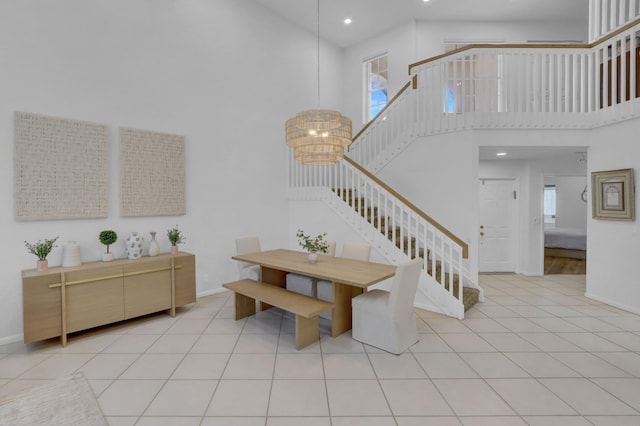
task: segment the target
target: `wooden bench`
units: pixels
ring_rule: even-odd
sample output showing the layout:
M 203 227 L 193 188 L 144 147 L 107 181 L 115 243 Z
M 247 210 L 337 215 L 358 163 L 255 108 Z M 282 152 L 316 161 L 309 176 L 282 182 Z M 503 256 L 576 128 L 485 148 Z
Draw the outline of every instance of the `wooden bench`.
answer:
M 237 320 L 256 314 L 256 300 L 295 314 L 295 331 L 296 349 L 299 350 L 314 342 L 319 340 L 319 314 L 324 311 L 333 308 L 333 303 L 296 293 L 283 288 L 249 279 L 245 279 L 223 284 L 223 287 L 235 292 L 235 319 Z

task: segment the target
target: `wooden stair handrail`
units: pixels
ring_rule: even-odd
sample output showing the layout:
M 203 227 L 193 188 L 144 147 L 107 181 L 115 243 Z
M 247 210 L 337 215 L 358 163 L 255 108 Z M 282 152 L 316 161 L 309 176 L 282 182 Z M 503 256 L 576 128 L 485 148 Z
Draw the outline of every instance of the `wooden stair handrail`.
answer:
M 390 193 L 421 217 L 457 244 L 462 248 L 462 258 L 467 259 L 468 257 L 468 244 L 459 238 L 446 228 L 428 215 L 397 192 L 374 175 L 358 164 L 346 155 L 343 159 L 363 174 Z
M 417 86 L 417 76 L 413 76 L 412 81 L 406 83 L 395 96 L 392 97 L 392 98 L 381 111 L 378 112 L 375 117 L 368 122 L 366 124 L 352 139 L 353 142 L 364 133 L 376 119 L 378 117 L 382 115 L 399 97 L 403 93 L 411 86 L 415 89 Z

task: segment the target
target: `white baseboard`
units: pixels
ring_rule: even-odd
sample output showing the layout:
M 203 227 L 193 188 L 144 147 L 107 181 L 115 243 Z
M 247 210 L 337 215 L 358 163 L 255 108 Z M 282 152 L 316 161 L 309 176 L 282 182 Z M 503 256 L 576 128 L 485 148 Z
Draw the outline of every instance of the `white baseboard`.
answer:
M 10 344 L 11 343 L 22 342 L 24 337 L 23 334 L 18 334 L 16 335 L 8 336 L 0 338 L 0 345 Z
M 199 298 L 217 294 L 229 292 L 230 291 L 225 288 L 216 288 L 218 289 L 214 289 L 201 292 L 197 293 L 196 297 Z
M 640 309 L 622 304 L 593 294 L 587 292 L 583 295 L 588 298 L 598 301 L 617 308 L 636 314 L 640 315 Z

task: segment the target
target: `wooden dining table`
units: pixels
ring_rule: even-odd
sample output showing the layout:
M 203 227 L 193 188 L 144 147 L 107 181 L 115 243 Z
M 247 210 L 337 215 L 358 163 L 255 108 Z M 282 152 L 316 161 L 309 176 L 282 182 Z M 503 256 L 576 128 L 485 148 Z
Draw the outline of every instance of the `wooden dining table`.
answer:
M 394 276 L 396 269 L 393 265 L 364 261 L 355 260 L 319 254 L 317 262 L 310 263 L 306 252 L 282 249 L 265 251 L 233 256 L 233 259 L 261 266 L 261 282 L 286 288 L 286 274 L 294 273 L 332 282 L 334 307 L 332 314 L 332 336 L 335 337 L 351 329 L 352 320 L 351 309 L 351 299 L 365 291 L 368 287 Z M 270 306 L 263 306 L 259 309 L 265 309 Z

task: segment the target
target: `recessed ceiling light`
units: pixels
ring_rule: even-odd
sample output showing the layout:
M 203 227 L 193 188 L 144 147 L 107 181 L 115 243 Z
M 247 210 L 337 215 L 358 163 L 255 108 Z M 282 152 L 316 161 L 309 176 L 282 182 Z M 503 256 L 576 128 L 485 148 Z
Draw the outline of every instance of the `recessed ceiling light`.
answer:
M 344 19 L 344 24 L 348 24 L 347 25 L 352 23 L 352 19 L 351 18 L 348 18 Z
M 496 156 L 505 156 L 508 154 L 505 152 L 500 152 L 496 153 Z
M 423 2 L 429 2 L 429 0 L 423 0 Z

